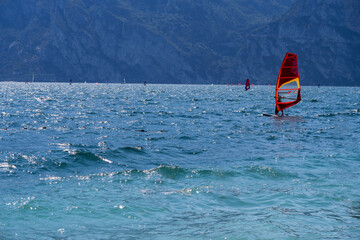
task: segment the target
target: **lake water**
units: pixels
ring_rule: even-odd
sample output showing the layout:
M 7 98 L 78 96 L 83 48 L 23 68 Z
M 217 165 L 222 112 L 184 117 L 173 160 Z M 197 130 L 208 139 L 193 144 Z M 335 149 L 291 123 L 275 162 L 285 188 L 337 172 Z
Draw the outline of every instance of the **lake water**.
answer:
M 302 102 L 285 111 L 286 117 L 263 117 L 262 113 L 274 113 L 274 86 L 254 86 L 247 92 L 243 86 L 157 85 L 107 84 L 11 83 L 0 83 L 0 239 L 360 239 L 360 87 L 302 87 Z

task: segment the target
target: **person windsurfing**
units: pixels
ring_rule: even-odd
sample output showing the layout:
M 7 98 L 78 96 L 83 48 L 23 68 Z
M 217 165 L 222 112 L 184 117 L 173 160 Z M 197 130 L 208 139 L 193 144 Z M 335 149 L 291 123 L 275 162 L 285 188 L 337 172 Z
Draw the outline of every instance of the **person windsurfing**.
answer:
M 249 90 L 250 88 L 250 82 L 248 78 L 246 81 L 245 91 Z
M 279 111 L 280 112 L 277 108 L 277 105 L 275 105 L 275 115 L 280 116 L 280 117 L 284 116 L 284 110 L 281 110 L 281 115 L 279 115 Z M 279 94 L 278 99 L 278 101 L 281 102 L 281 97 Z
M 277 116 L 281 110 L 281 116 L 283 116 L 283 110 L 287 108 L 291 107 L 295 105 L 300 101 L 301 101 L 301 97 L 300 93 L 301 89 L 299 76 L 298 67 L 297 55 L 292 53 L 286 53 L 282 64 L 280 70 L 277 81 L 276 89 L 275 94 L 275 113 Z
M 277 106 L 275 109 L 275 115 L 281 117 L 284 115 L 283 112 L 283 110 L 281 110 L 281 115 L 277 114 L 280 112 L 277 110 Z

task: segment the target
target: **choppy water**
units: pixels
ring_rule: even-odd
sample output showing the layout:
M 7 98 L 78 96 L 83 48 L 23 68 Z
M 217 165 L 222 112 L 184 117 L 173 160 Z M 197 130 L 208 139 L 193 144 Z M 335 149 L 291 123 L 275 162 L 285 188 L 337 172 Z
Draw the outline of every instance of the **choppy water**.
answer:
M 0 83 L 0 239 L 360 239 L 360 88 L 320 87 L 302 87 L 303 102 L 284 112 L 290 115 L 281 118 L 263 117 L 261 113 L 273 113 L 274 87 L 256 86 L 245 93 L 243 87 L 176 85 L 151 85 L 75 84 L 71 85 L 50 83 L 35 84 L 13 83 Z

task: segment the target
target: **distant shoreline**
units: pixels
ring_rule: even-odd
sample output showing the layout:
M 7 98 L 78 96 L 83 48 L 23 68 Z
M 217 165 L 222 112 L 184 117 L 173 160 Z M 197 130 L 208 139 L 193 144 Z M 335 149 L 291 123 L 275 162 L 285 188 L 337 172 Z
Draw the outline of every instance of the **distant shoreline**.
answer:
M 192 85 L 197 86 L 195 85 L 206 86 L 218 86 L 237 87 L 242 87 L 246 86 L 243 84 L 239 85 L 235 84 L 213 84 L 193 83 L 147 83 L 147 85 Z M 72 84 L 106 84 L 127 85 L 143 85 L 143 83 L 139 82 L 132 83 L 130 82 L 126 83 L 116 82 L 79 82 L 73 81 Z M 58 81 L 54 82 L 50 81 L 36 81 L 32 82 L 30 81 L 26 82 L 20 81 L 1 81 L 0 79 L 0 84 L 3 83 L 15 83 L 36 84 L 41 83 L 50 84 L 57 83 L 64 84 L 68 84 L 71 82 L 63 81 Z M 302 87 L 354 87 L 360 87 L 355 85 L 350 86 L 346 85 L 340 85 L 336 86 L 332 85 L 302 85 Z M 270 86 L 268 85 L 261 84 L 257 85 L 255 83 L 253 87 L 260 86 L 268 87 Z M 275 87 L 275 84 L 273 84 L 269 87 Z

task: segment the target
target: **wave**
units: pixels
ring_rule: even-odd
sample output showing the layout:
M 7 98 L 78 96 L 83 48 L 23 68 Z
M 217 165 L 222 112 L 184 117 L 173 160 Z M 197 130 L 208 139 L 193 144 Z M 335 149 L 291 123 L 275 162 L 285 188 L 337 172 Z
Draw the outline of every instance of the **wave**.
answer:
M 279 178 L 295 178 L 299 177 L 295 174 L 278 169 L 266 166 L 256 165 L 252 165 L 248 167 L 246 167 L 246 172 L 253 176 L 257 178 L 261 177 L 272 178 L 276 179 Z
M 21 154 L 11 154 L 11 156 L 6 158 L 8 162 L 0 163 L 0 170 L 17 174 L 46 174 L 50 172 L 55 173 L 64 173 L 68 172 L 70 174 L 74 172 L 86 172 L 87 168 L 96 168 L 102 166 L 102 167 L 114 163 L 114 162 L 98 154 L 96 154 L 86 150 L 72 150 L 67 149 L 63 150 L 54 150 L 50 151 L 50 155 L 42 156 L 29 155 Z M 115 165 L 121 166 L 125 166 L 118 163 Z
M 148 175 L 148 174 L 152 174 L 155 173 L 160 176 L 167 179 L 180 179 L 186 177 L 186 176 L 189 172 L 188 170 L 177 166 L 168 166 L 160 165 L 160 166 L 154 169 L 147 170 L 143 170 L 142 172 Z
M 43 155 L 38 155 L 12 154 L 12 157 L 4 157 L 8 160 L 4 163 L 0 163 L 0 170 L 13 173 L 20 175 L 27 174 L 31 174 L 35 176 L 44 176 L 48 175 L 55 176 L 68 176 L 76 174 L 86 175 L 91 174 L 105 174 L 109 173 L 117 175 L 139 178 L 154 176 L 159 179 L 172 179 L 172 180 L 193 178 L 216 179 L 237 177 L 244 174 L 257 178 L 262 177 L 278 178 L 289 177 L 298 177 L 288 172 L 274 168 L 256 165 L 244 166 L 235 169 L 207 168 L 195 168 L 172 165 L 167 155 L 166 157 L 167 161 L 160 161 L 152 152 L 148 153 L 144 147 L 140 146 L 129 146 L 116 148 L 112 150 L 99 151 L 91 145 L 59 144 L 60 149 L 51 150 Z M 188 151 L 182 151 L 183 156 L 202 154 L 205 150 Z
M 146 153 L 144 148 L 141 146 L 137 146 L 133 147 L 121 147 L 114 151 L 118 152 L 129 153 L 133 153 L 137 154 L 142 155 Z
M 239 176 L 241 173 L 237 171 L 224 170 L 216 169 L 199 169 L 183 168 L 178 166 L 166 165 L 161 165 L 155 168 L 143 170 L 138 170 L 134 169 L 132 170 L 124 171 L 124 173 L 129 174 L 142 174 L 154 176 L 162 177 L 166 179 L 171 179 L 192 178 L 202 178 L 206 179 L 213 178 L 229 178 Z
M 105 179 L 110 179 L 113 181 L 120 181 L 127 180 L 125 182 L 129 183 L 135 181 L 141 181 L 145 179 L 148 181 L 153 181 L 157 183 L 161 183 L 168 180 L 173 180 L 177 181 L 187 179 L 203 179 L 206 181 L 213 179 L 224 179 L 236 177 L 240 176 L 242 173 L 239 171 L 234 171 L 214 169 L 200 169 L 200 170 L 184 168 L 178 166 L 164 165 L 159 165 L 158 167 L 147 169 L 126 169 L 126 167 L 119 171 L 112 168 L 107 169 L 109 172 L 103 171 L 106 169 L 101 169 L 100 168 L 101 172 L 93 173 L 82 173 L 78 171 L 73 172 L 73 174 L 69 175 L 61 175 L 61 172 L 56 172 L 56 171 L 41 173 L 40 181 L 51 182 L 65 181 L 73 179 L 84 181 L 82 180 Z
M 245 166 L 234 169 L 219 169 L 215 168 L 203 169 L 185 168 L 180 166 L 156 164 L 156 161 L 144 163 L 142 158 L 137 158 L 136 156 L 148 155 L 142 147 L 121 147 L 110 153 L 93 152 L 86 149 L 79 149 L 71 150 L 67 149 L 59 150 L 51 150 L 50 155 L 44 156 L 25 155 L 19 154 L 14 155 L 8 161 L 0 164 L 0 170 L 18 174 L 30 174 L 36 176 L 45 176 L 49 175 L 54 176 L 70 176 L 76 174 L 84 175 L 93 174 L 101 176 L 112 175 L 110 176 L 118 175 L 125 176 L 136 179 L 150 176 L 159 179 L 171 179 L 173 180 L 194 178 L 215 179 L 223 179 L 237 177 L 244 174 L 249 174 L 255 178 L 262 177 L 278 178 L 289 177 L 296 177 L 298 176 L 280 169 L 257 165 Z M 141 169 L 151 165 L 156 167 Z
M 360 114 L 360 109 L 353 109 L 349 110 L 345 112 L 339 112 L 323 114 L 316 115 L 313 117 L 327 117 L 344 116 L 359 116 Z
M 99 151 L 95 146 L 79 144 L 55 144 L 59 149 L 53 149 L 39 155 L 38 153 L 30 154 L 25 154 L 19 153 L 15 154 L 11 153 L 10 155 L 4 157 L 5 162 L 0 162 L 0 171 L 4 171 L 19 174 L 29 173 L 32 174 L 45 174 L 48 172 L 58 172 L 71 174 L 74 172 L 85 173 L 89 171 L 96 172 L 98 168 L 104 169 L 108 169 L 112 168 L 117 170 L 129 166 L 123 162 L 130 163 L 135 163 L 131 160 L 136 159 L 140 156 L 146 156 L 147 154 L 144 148 L 140 146 L 130 147 L 123 147 L 107 151 Z
M 10 169 L 17 169 L 17 167 L 15 165 L 7 163 L 8 162 L 2 162 L 4 163 L 0 163 L 0 171 L 9 171 L 7 172 L 13 171 Z
M 216 169 L 199 169 L 183 168 L 178 166 L 166 165 L 161 165 L 154 168 L 141 170 L 135 169 L 127 170 L 117 173 L 118 175 L 137 176 L 142 176 L 140 175 L 149 176 L 155 176 L 159 178 L 169 179 L 176 180 L 186 178 L 202 178 L 206 179 L 213 178 L 229 178 L 239 176 L 241 173 L 237 171 L 222 170 Z
M 358 202 L 352 206 L 351 206 L 350 210 L 351 214 L 351 218 L 352 217 L 356 219 L 360 220 L 360 201 Z

